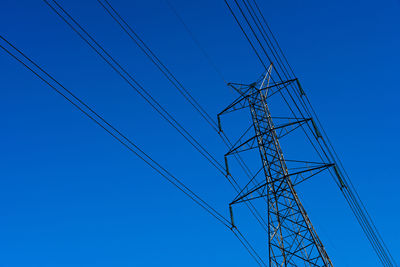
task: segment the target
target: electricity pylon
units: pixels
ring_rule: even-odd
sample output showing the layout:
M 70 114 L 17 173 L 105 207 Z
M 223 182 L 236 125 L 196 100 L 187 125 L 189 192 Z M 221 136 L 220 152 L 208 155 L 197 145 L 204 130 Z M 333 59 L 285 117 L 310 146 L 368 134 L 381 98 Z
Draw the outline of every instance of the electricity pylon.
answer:
M 332 164 L 291 160 L 285 159 L 279 140 L 286 135 L 302 125 L 309 123 L 314 130 L 317 137 L 319 133 L 312 118 L 284 118 L 285 122 L 275 125 L 274 118 L 271 114 L 268 103 L 269 97 L 288 87 L 292 83 L 296 83 L 297 79 L 271 84 L 270 81 L 272 64 L 265 75 L 258 81 L 249 85 L 233 83 L 228 84 L 241 95 L 217 116 L 221 130 L 220 115 L 246 108 L 250 110 L 252 124 L 237 142 L 233 145 L 225 156 L 227 175 L 229 175 L 227 156 L 251 150 L 258 150 L 262 166 L 230 204 L 232 223 L 232 227 L 235 227 L 233 220 L 232 205 L 247 201 L 253 201 L 257 199 L 264 199 L 268 208 L 268 226 L 269 266 L 333 266 L 331 261 L 308 216 L 294 188 L 297 184 L 334 165 Z M 296 164 L 295 168 L 288 168 L 288 165 Z M 279 117 L 278 121 L 282 122 L 283 118 Z

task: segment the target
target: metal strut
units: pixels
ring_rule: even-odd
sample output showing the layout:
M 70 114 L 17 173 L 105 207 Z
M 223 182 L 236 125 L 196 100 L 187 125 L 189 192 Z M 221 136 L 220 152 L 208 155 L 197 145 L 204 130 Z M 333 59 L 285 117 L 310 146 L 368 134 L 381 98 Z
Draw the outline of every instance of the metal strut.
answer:
M 243 142 L 240 138 L 224 157 L 244 151 L 245 146 L 258 149 L 262 165 L 263 181 L 252 181 L 254 185 L 251 189 L 249 182 L 230 204 L 230 212 L 233 225 L 233 216 L 232 205 L 262 197 L 267 203 L 268 207 L 268 228 L 269 266 L 333 266 L 322 243 L 317 234 L 293 186 L 297 184 L 296 177 L 300 174 L 308 173 L 312 176 L 321 171 L 334 166 L 333 164 L 313 164 L 309 167 L 293 172 L 289 169 L 283 153 L 279 140 L 283 136 L 278 131 L 281 127 L 275 127 L 267 101 L 268 97 L 278 91 L 284 89 L 287 84 L 297 80 L 292 80 L 275 84 L 269 84 L 269 77 L 271 73 L 271 68 L 269 68 L 266 75 L 259 82 L 248 85 L 230 83 L 233 88 L 240 93 L 240 97 L 236 100 L 223 111 L 219 115 L 247 107 L 250 111 L 254 136 L 246 138 Z M 286 125 L 292 125 L 304 123 L 311 123 L 314 127 L 312 119 L 303 118 L 294 122 L 290 122 Z M 319 137 L 318 129 L 315 129 L 315 136 Z M 254 144 L 249 145 L 254 139 Z M 296 178 L 293 183 L 292 177 Z

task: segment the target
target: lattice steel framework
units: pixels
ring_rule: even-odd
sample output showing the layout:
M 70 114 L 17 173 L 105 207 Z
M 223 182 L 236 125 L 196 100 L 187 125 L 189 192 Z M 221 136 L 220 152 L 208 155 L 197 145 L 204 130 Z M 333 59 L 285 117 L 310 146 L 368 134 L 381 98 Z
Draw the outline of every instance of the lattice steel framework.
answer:
M 220 125 L 220 115 L 248 107 L 251 113 L 252 125 L 245 133 L 254 132 L 250 138 L 244 138 L 245 134 L 235 143 L 225 156 L 227 174 L 229 174 L 227 156 L 253 149 L 258 149 L 262 164 L 261 169 L 252 178 L 231 203 L 231 213 L 232 217 L 232 205 L 246 201 L 251 201 L 262 198 L 267 202 L 268 210 L 268 224 L 269 266 L 333 266 L 320 239 L 317 235 L 305 210 L 295 190 L 295 185 L 332 166 L 332 164 L 291 160 L 285 160 L 279 140 L 286 135 L 307 122 L 314 126 L 316 136 L 320 135 L 311 119 L 285 118 L 285 123 L 276 126 L 269 110 L 268 101 L 269 97 L 284 89 L 291 83 L 298 82 L 294 79 L 274 84 L 269 83 L 271 68 L 259 81 L 249 85 L 232 83 L 228 84 L 241 95 L 230 105 L 217 116 Z M 287 166 L 295 162 L 296 167 L 292 169 Z M 232 228 L 235 226 L 232 218 Z

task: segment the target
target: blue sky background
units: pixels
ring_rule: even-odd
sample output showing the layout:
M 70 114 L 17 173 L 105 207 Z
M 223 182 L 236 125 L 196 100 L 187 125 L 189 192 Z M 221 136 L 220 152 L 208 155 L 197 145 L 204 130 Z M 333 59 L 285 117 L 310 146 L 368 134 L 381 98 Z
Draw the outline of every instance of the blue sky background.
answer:
M 231 233 L 148 167 L 2 51 L 0 57 L 0 116 L 1 120 L 0 201 L 0 266 L 256 266 L 252 260 Z M 395 0 L 373 1 L 259 1 L 263 11 L 308 95 L 367 208 L 395 258 L 400 260 L 399 195 L 398 153 L 400 146 L 398 65 L 400 58 L 400 2 Z M 227 204 L 233 199 L 234 193 L 227 182 L 180 136 L 165 122 L 119 77 L 91 50 L 41 1 L 15 1 L 3 0 L 0 12 L 1 33 L 116 126 L 224 214 L 228 214 Z M 210 66 L 163 0 L 139 1 L 112 0 L 111 2 L 207 110 L 214 116 L 236 97 Z M 226 150 L 216 136 L 177 92 L 108 16 L 96 1 L 59 1 L 101 43 L 222 162 Z M 328 176 L 321 175 L 301 186 L 299 193 L 315 227 L 336 266 L 379 266 L 379 262 L 338 189 Z M 222 1 L 194 1 L 170 0 L 174 5 L 228 81 L 250 82 L 260 75 L 261 67 Z M 248 226 L 247 231 L 262 255 L 266 255 L 267 249 L 262 231 Z M 242 216 L 238 221 L 249 226 L 251 218 Z

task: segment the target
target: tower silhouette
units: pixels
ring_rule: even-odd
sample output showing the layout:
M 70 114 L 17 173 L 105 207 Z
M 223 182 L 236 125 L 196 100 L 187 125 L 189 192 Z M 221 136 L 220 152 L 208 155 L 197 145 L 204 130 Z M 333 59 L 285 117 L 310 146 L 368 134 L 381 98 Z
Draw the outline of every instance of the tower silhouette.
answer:
M 253 150 L 258 151 L 261 162 L 261 168 L 252 177 L 230 204 L 230 208 L 232 220 L 232 227 L 234 227 L 232 206 L 247 201 L 254 201 L 261 198 L 266 202 L 268 209 L 267 221 L 269 256 L 269 266 L 333 266 L 331 261 L 308 216 L 295 190 L 295 186 L 322 171 L 335 166 L 331 164 L 285 159 L 279 140 L 303 124 L 309 123 L 313 128 L 317 137 L 319 133 L 311 118 L 297 118 L 283 117 L 275 118 L 280 124 L 275 124 L 275 120 L 270 111 L 268 101 L 271 96 L 286 88 L 291 83 L 296 83 L 297 79 L 271 84 L 270 80 L 272 68 L 272 64 L 266 73 L 256 83 L 248 84 L 229 83 L 229 85 L 239 94 L 238 98 L 218 115 L 219 127 L 222 132 L 220 116 L 227 113 L 244 109 L 249 109 L 251 118 L 252 124 L 225 155 L 226 169 L 229 176 L 228 156 Z M 289 169 L 288 165 L 295 166 Z

